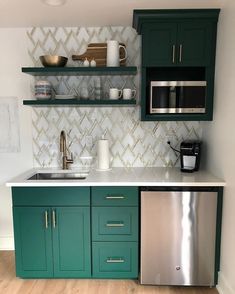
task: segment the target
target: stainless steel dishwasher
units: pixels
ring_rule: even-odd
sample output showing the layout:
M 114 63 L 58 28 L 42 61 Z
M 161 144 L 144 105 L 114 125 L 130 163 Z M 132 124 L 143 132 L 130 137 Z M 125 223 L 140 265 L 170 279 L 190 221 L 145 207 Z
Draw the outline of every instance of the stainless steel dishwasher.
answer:
M 216 227 L 217 197 L 217 192 L 210 188 L 181 188 L 177 187 L 166 190 L 149 187 L 143 187 L 141 190 L 141 263 L 140 284 L 167 285 L 182 285 L 189 286 L 193 285 L 204 286 L 213 286 L 215 283 L 214 277 L 215 261 Z

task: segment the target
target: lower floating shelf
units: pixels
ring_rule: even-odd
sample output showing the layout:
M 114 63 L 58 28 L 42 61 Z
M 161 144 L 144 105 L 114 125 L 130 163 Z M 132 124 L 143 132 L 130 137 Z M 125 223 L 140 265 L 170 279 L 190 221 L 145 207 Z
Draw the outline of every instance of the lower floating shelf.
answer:
M 100 100 L 72 99 L 49 99 L 47 100 L 24 100 L 23 103 L 24 105 L 37 106 L 132 106 L 136 105 L 136 99 L 126 100 L 119 99 L 115 100 Z

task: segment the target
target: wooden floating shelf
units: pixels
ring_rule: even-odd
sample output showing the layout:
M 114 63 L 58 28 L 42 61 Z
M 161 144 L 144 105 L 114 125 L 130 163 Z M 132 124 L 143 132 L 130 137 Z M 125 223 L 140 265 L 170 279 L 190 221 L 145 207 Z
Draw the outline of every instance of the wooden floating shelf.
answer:
M 46 100 L 24 100 L 23 103 L 24 105 L 37 106 L 134 106 L 136 105 L 136 101 L 135 99 L 127 100 L 120 100 L 122 99 L 114 100 L 103 100 L 105 99 L 99 100 L 95 100 L 75 99 L 50 99 Z
M 35 76 L 55 76 L 55 75 L 59 76 L 78 75 L 136 75 L 137 71 L 137 67 L 135 66 L 123 66 L 119 67 L 23 67 L 21 72 L 26 73 Z

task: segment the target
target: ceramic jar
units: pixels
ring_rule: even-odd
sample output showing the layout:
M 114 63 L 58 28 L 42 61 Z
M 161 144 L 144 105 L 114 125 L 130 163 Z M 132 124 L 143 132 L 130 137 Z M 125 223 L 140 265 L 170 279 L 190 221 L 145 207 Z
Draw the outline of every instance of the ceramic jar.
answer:
M 51 84 L 47 81 L 40 80 L 42 81 L 37 81 L 35 85 L 35 97 L 38 99 L 50 99 L 52 94 L 52 89 Z

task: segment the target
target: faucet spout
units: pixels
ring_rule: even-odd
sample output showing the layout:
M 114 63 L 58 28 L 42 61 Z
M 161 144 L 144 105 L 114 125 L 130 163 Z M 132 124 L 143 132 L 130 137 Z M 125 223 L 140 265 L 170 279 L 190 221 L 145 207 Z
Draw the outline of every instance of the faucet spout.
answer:
M 60 152 L 64 152 L 62 153 L 66 154 L 66 135 L 64 130 L 62 130 L 60 134 Z
M 62 168 L 64 169 L 68 169 L 68 164 L 72 164 L 73 162 L 73 157 L 71 152 L 71 158 L 68 158 L 67 153 L 66 139 L 66 135 L 64 130 L 62 130 L 60 134 L 60 152 L 63 154 L 62 159 Z

